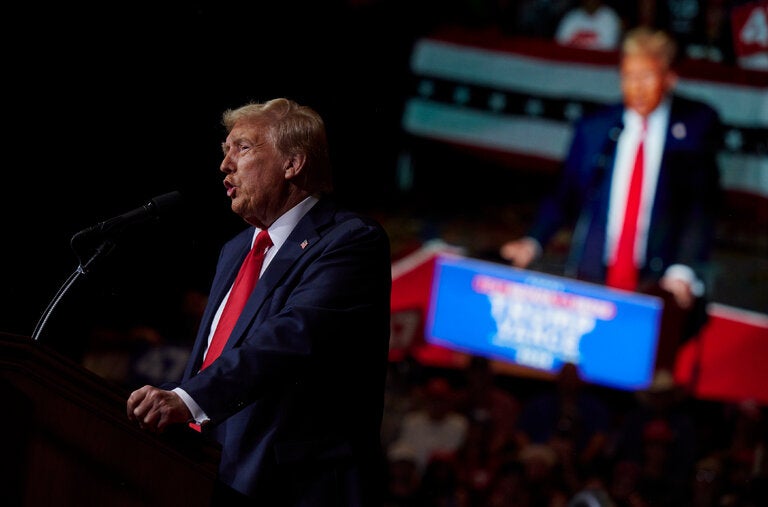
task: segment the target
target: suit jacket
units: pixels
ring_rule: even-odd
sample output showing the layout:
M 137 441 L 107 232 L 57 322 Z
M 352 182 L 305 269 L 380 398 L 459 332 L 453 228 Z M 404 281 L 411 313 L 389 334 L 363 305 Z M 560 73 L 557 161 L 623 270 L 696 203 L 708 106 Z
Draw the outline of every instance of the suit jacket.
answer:
M 202 408 L 212 420 L 206 429 L 221 445 L 220 481 L 235 490 L 260 501 L 263 505 L 374 506 L 381 503 L 382 463 L 380 434 L 390 329 L 391 262 L 388 237 L 378 222 L 338 209 L 328 198 L 321 199 L 300 221 L 261 276 L 220 357 L 210 366 L 198 374 L 213 316 L 234 279 L 254 234 L 250 227 L 223 245 L 196 341 L 180 385 Z
M 704 278 L 714 235 L 715 220 L 721 192 L 717 156 L 722 143 L 722 127 L 717 112 L 707 104 L 673 95 L 658 181 L 650 221 L 645 263 L 640 272 L 641 285 L 648 285 L 659 280 L 670 265 L 680 263 L 692 267 L 700 278 Z M 574 134 L 559 185 L 554 193 L 543 202 L 530 235 L 544 245 L 558 229 L 565 225 L 576 223 L 566 274 L 595 283 L 604 283 L 606 274 L 605 249 L 610 187 L 618 137 L 621 131 L 624 106 L 616 103 L 584 117 L 575 124 Z

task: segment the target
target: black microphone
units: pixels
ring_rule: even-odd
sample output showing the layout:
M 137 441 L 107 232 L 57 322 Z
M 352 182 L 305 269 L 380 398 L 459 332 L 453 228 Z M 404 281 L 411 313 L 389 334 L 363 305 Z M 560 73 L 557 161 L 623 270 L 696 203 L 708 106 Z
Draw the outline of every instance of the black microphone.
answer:
M 179 191 L 173 191 L 153 198 L 148 202 L 140 207 L 80 231 L 73 236 L 70 241 L 71 246 L 80 261 L 78 268 L 72 273 L 49 304 L 36 326 L 32 336 L 34 340 L 38 340 L 43 328 L 51 314 L 61 299 L 79 277 L 90 272 L 92 266 L 97 260 L 106 256 L 114 249 L 118 234 L 127 226 L 142 223 L 156 219 L 178 206 L 182 199 Z
M 94 233 L 108 234 L 121 231 L 128 226 L 143 223 L 158 218 L 172 210 L 179 205 L 182 199 L 180 191 L 173 191 L 155 197 L 141 207 L 135 209 L 92 226 L 77 233 L 76 236 L 87 235 Z

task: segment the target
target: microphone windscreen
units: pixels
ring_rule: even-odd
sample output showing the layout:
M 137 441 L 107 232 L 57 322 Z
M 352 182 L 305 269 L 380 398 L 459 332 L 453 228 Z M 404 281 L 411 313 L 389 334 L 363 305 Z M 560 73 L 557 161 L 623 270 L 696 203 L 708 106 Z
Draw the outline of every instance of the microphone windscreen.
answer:
M 178 191 L 173 191 L 155 197 L 150 201 L 154 207 L 155 214 L 160 215 L 170 211 L 182 203 L 182 194 Z

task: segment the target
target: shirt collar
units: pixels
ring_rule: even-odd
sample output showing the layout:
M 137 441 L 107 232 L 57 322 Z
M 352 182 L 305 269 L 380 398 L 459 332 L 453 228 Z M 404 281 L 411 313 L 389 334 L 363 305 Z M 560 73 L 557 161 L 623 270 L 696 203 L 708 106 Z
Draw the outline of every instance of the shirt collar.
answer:
M 303 200 L 278 218 L 268 229 L 275 250 L 279 249 L 286 240 L 299 221 L 320 199 L 315 196 L 309 196 Z M 255 227 L 252 244 L 261 229 Z
M 671 99 L 668 95 L 660 103 L 648 116 L 648 121 L 647 126 L 648 130 L 655 130 L 655 127 L 665 124 L 669 116 L 671 105 Z M 638 113 L 631 109 L 628 108 L 624 110 L 623 120 L 625 127 L 634 130 L 640 131 L 642 124 L 642 117 Z

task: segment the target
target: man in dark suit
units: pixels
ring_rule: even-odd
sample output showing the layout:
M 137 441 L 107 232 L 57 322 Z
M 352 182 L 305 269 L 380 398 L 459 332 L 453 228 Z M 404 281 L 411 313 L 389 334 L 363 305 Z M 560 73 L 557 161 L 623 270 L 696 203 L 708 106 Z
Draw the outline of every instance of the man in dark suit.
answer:
M 564 225 L 575 225 L 565 275 L 626 290 L 655 293 L 666 300 L 656 364 L 657 368 L 672 369 L 679 340 L 697 332 L 705 317 L 704 304 L 705 284 L 720 193 L 720 184 L 717 156 L 722 140 L 722 128 L 718 113 L 708 105 L 673 93 L 677 78 L 674 68 L 676 49 L 674 41 L 664 32 L 639 27 L 627 33 L 622 45 L 620 76 L 623 103 L 607 106 L 577 121 L 559 185 L 542 204 L 537 217 L 527 236 L 501 245 L 500 256 L 517 266 L 526 267 L 538 257 L 549 239 Z M 614 282 L 610 274 L 615 265 L 622 232 L 628 227 L 624 222 L 638 146 L 642 146 L 642 179 L 638 187 L 634 219 L 629 237 L 630 262 L 635 271 L 630 282 Z
M 127 403 L 128 417 L 147 430 L 160 432 L 175 424 L 189 424 L 219 441 L 222 451 L 218 475 L 223 486 L 214 497 L 222 505 L 254 504 L 273 506 L 381 506 L 383 474 L 380 435 L 390 327 L 391 262 L 388 237 L 378 222 L 339 208 L 331 201 L 332 179 L 324 124 L 317 112 L 286 99 L 277 99 L 261 104 L 250 104 L 224 113 L 223 122 L 228 132 L 221 169 L 232 210 L 251 225 L 224 245 L 220 255 L 209 298 L 188 365 L 179 384 L 161 389 L 147 385 L 131 393 Z M 264 257 L 261 274 L 218 357 L 213 359 L 217 341 L 214 331 L 225 321 L 225 306 L 241 264 L 261 231 L 267 231 L 271 241 L 257 249 Z

